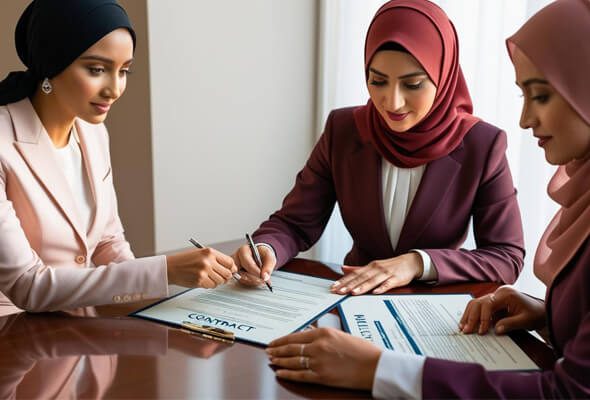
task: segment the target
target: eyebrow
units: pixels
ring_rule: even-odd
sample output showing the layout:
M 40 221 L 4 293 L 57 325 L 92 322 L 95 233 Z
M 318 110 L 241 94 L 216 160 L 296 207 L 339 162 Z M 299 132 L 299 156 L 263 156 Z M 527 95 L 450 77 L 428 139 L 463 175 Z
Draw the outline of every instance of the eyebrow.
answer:
M 108 58 L 96 55 L 88 55 L 86 56 L 81 56 L 80 59 L 83 60 L 87 60 L 100 61 L 111 65 L 115 63 L 114 61 Z M 123 65 L 131 63 L 134 59 L 132 58 L 123 63 Z
M 548 85 L 549 83 L 549 82 L 543 79 L 537 78 L 531 78 L 522 82 L 522 87 L 527 87 L 534 84 L 541 84 Z M 517 85 L 519 85 L 518 83 L 517 81 Z
M 415 72 L 414 72 L 398 76 L 398 79 L 403 79 L 418 76 L 428 75 L 423 71 L 417 71 Z M 390 77 L 386 74 L 375 69 L 371 67 L 368 69 L 375 74 L 379 75 L 386 78 Z

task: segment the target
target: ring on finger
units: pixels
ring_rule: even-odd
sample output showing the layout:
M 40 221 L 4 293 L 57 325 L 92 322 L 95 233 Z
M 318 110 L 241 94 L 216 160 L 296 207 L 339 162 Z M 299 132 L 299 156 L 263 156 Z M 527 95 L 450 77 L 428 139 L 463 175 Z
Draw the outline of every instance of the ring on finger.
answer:
M 310 370 L 309 361 L 309 357 L 305 357 L 305 369 Z
M 300 349 L 300 356 L 304 356 L 304 352 L 305 344 L 301 344 Z
M 302 369 L 306 368 L 306 365 L 308 365 L 308 359 L 306 357 L 302 356 L 300 356 L 300 366 Z

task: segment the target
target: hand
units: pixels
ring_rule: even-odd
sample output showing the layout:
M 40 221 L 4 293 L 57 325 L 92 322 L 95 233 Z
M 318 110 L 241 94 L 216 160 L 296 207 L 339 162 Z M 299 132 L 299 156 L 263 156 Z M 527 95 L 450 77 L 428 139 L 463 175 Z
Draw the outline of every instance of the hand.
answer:
M 344 277 L 333 283 L 330 291 L 345 294 L 350 292 L 354 295 L 362 294 L 374 289 L 372 292 L 376 294 L 383 293 L 390 289 L 397 287 L 406 285 L 423 274 L 423 266 L 422 259 L 417 252 L 411 252 L 400 256 L 384 260 L 376 260 L 363 267 L 357 267 L 343 266 Z
M 524 329 L 540 329 L 545 326 L 546 322 L 545 317 L 545 306 L 543 302 L 526 295 L 509 286 L 502 286 L 493 293 L 470 301 L 467 306 L 460 321 L 459 327 L 463 333 L 473 333 L 477 331 L 480 334 L 486 334 L 491 324 L 495 322 L 495 332 L 499 334 L 503 334 L 513 330 Z
M 232 273 L 237 272 L 237 267 L 232 258 L 212 248 L 202 248 L 177 253 L 167 256 L 167 265 L 168 283 L 188 287 L 193 287 L 212 288 L 225 283 L 232 277 Z
M 368 341 L 332 328 L 319 328 L 291 334 L 271 342 L 266 350 L 272 364 L 278 367 L 275 373 L 277 377 L 295 381 L 318 383 L 338 387 L 371 390 L 376 369 L 382 350 Z
M 241 280 L 240 278 L 240 283 L 250 286 L 257 286 L 262 284 L 268 280 L 270 284 L 270 277 L 276 265 L 276 259 L 273 251 L 266 246 L 258 245 L 257 246 L 262 262 L 262 268 L 258 267 L 255 261 L 250 248 L 248 245 L 243 245 L 231 256 L 240 270 Z

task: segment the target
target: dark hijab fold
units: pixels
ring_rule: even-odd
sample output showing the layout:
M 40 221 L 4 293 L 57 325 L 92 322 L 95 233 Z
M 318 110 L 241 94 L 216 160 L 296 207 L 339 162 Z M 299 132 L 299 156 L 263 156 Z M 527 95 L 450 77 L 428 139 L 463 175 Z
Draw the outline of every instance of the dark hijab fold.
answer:
M 24 71 L 12 72 L 0 83 L 0 105 L 16 102 L 32 95 L 43 78 L 53 78 L 65 69 L 86 50 L 107 34 L 119 28 L 129 29 L 135 47 L 135 34 L 125 10 L 114 0 L 33 0 L 27 7 L 19 19 L 15 31 L 15 45 L 19 58 L 28 69 Z
M 377 12 L 368 29 L 365 45 L 365 74 L 376 52 L 386 43 L 395 43 L 400 45 L 416 58 L 437 88 L 437 92 L 432 108 L 423 120 L 406 132 L 395 132 L 389 128 L 370 99 L 366 105 L 356 108 L 354 114 L 356 125 L 363 139 L 371 142 L 382 156 L 394 165 L 404 168 L 412 168 L 446 156 L 459 146 L 464 136 L 479 120 L 472 115 L 472 106 L 470 96 L 459 63 L 458 39 L 454 27 L 442 9 L 429 1 L 421 0 L 392 0 L 382 6 Z

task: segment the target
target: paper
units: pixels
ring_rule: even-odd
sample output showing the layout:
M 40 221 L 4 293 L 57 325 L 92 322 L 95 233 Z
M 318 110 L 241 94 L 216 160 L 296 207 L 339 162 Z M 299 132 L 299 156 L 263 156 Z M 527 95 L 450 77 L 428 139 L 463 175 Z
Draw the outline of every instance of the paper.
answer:
M 509 336 L 498 336 L 493 333 L 481 336 L 476 334 L 466 335 L 459 332 L 458 324 L 467 304 L 473 298 L 467 294 L 431 294 L 429 295 L 395 295 L 350 297 L 340 304 L 339 308 L 345 329 L 355 336 L 362 337 L 381 347 L 404 353 L 416 354 L 456 361 L 479 363 L 489 370 L 538 370 L 537 366 L 516 344 Z
M 192 289 L 136 312 L 131 315 L 179 325 L 185 320 L 202 325 L 214 326 L 235 333 L 237 339 L 265 345 L 275 339 L 303 328 L 345 298 L 345 296 L 331 293 L 329 289 L 333 281 L 315 277 L 281 271 L 275 271 L 272 276 L 273 294 L 264 286 L 253 288 L 244 286 L 234 281 L 214 289 Z

